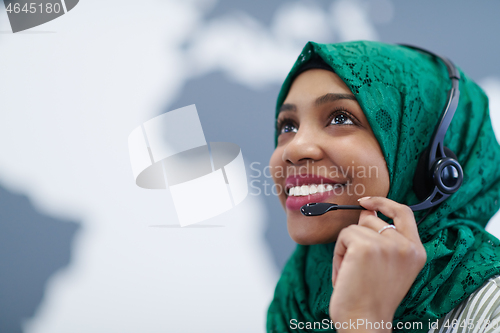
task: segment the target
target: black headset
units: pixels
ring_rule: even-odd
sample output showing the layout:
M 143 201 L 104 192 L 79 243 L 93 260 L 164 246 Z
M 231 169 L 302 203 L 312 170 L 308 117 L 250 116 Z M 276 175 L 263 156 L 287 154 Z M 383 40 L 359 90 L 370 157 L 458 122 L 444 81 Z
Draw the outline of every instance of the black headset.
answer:
M 430 146 L 421 154 L 413 180 L 413 190 L 421 202 L 409 207 L 414 211 L 422 210 L 434 207 L 442 202 L 459 189 L 463 180 L 463 170 L 455 155 L 449 148 L 445 147 L 443 143 L 445 135 L 457 108 L 460 94 L 459 87 L 460 74 L 457 69 L 451 61 L 434 53 L 421 48 L 409 45 L 401 44 L 400 45 L 422 52 L 429 54 L 439 59 L 446 65 L 452 85 L 451 89 L 448 92 L 448 99 L 439 123 L 433 134 Z

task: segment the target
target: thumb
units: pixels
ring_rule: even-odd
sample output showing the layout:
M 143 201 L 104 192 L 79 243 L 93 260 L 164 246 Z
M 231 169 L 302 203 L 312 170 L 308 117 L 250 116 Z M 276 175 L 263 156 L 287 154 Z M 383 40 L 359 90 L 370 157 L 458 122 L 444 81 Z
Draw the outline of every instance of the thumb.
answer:
M 359 220 L 361 220 L 366 217 L 371 216 L 373 216 L 378 217 L 377 212 L 373 210 L 362 210 L 360 214 Z

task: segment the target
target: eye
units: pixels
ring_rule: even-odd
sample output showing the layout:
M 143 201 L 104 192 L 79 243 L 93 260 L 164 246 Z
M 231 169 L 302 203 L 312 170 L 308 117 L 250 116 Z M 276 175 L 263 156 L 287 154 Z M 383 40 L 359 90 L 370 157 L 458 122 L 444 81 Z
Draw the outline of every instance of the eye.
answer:
M 297 133 L 298 129 L 290 119 L 284 119 L 279 121 L 276 127 L 279 134 L 279 135 L 287 133 L 293 132 Z
M 346 110 L 335 110 L 330 117 L 332 119 L 330 124 L 339 125 L 355 125 L 355 124 L 352 118 L 348 114 Z

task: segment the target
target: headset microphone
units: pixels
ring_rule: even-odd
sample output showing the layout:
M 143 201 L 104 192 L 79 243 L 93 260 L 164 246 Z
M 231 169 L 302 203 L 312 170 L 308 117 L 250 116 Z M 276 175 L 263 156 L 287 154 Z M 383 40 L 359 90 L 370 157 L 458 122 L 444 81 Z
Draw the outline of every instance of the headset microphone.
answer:
M 430 146 L 421 154 L 413 180 L 413 190 L 421 202 L 409 207 L 414 211 L 422 210 L 434 207 L 442 202 L 459 189 L 463 180 L 463 170 L 455 155 L 449 148 L 445 147 L 443 143 L 445 135 L 454 115 L 458 105 L 460 92 L 459 87 L 460 74 L 452 62 L 448 59 L 421 48 L 409 45 L 401 44 L 400 45 L 425 53 L 429 54 L 441 60 L 446 66 L 452 86 L 448 93 L 448 99 L 439 123 L 433 134 Z M 360 206 L 344 206 L 327 203 L 310 203 L 301 207 L 302 214 L 308 216 L 314 216 L 321 215 L 329 211 L 340 209 L 365 209 Z

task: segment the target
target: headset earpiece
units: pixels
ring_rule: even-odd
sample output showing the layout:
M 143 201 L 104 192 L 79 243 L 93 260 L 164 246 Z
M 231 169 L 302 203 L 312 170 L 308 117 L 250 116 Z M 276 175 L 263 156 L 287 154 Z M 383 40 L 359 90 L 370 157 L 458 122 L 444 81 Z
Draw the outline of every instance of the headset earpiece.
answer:
M 433 179 L 436 186 L 442 193 L 451 195 L 457 191 L 461 185 L 463 180 L 463 171 L 461 166 L 458 161 L 456 156 L 451 150 L 446 147 L 444 147 L 446 157 L 438 160 L 434 165 L 434 169 L 432 175 L 431 175 Z
M 419 159 L 413 180 L 413 190 L 419 200 L 425 200 L 432 192 L 435 186 L 438 186 L 444 192 L 450 192 L 450 184 L 452 189 L 454 189 L 453 194 L 457 190 L 460 185 L 452 184 L 454 179 L 450 179 L 450 176 L 455 176 L 455 172 L 445 172 L 449 170 L 444 169 L 444 175 L 438 171 L 442 178 L 441 182 L 437 181 L 434 181 L 433 172 L 428 170 L 427 168 L 429 157 L 429 148 L 424 150 Z M 451 159 L 458 162 L 457 156 L 447 147 L 443 147 L 448 162 Z M 463 177 L 461 167 L 459 171 L 457 168 L 457 173 L 461 173 L 460 180 L 460 184 Z M 444 182 L 445 187 L 439 185 Z M 451 161 L 447 163 L 450 164 Z

